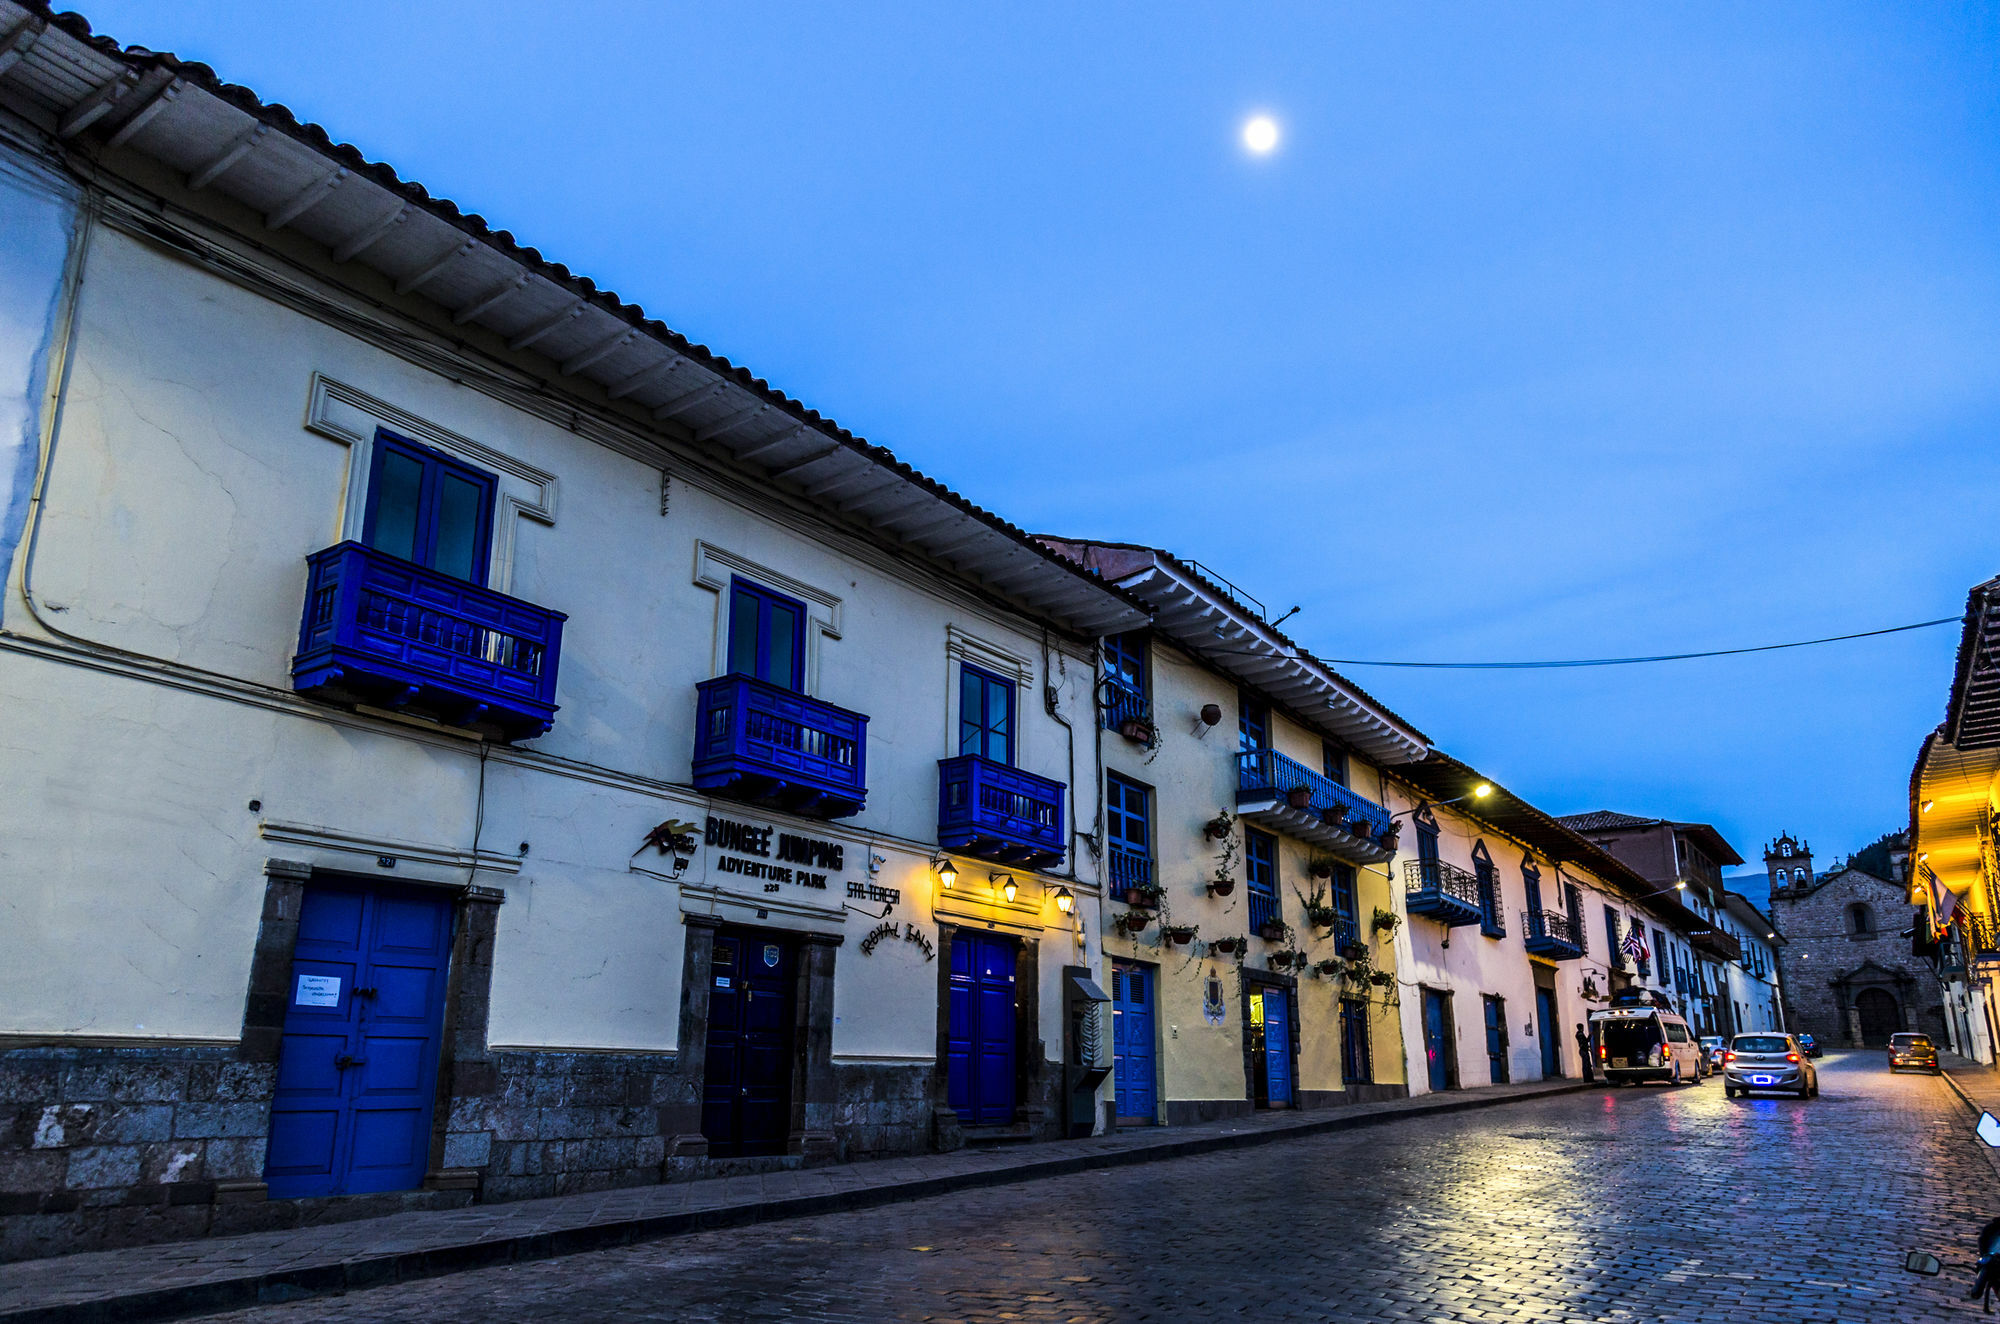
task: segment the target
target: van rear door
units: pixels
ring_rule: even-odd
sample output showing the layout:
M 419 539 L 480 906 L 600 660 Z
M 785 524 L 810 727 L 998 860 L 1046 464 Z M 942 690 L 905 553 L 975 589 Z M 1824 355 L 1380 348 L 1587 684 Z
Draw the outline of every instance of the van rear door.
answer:
M 1600 1040 L 1605 1050 L 1605 1065 L 1613 1069 L 1637 1069 L 1654 1065 L 1651 1059 L 1653 1050 L 1666 1042 L 1656 1013 L 1636 1016 L 1624 1015 L 1603 1017 L 1598 1026 Z

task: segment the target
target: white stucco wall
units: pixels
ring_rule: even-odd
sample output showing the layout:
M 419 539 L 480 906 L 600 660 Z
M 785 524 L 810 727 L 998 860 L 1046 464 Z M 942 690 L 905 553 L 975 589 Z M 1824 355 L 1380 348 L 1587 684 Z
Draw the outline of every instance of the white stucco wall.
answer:
M 706 851 L 679 885 L 632 856 L 648 828 L 668 817 L 701 820 L 708 802 L 687 790 L 697 682 L 716 673 L 719 564 L 807 587 L 824 607 L 808 688 L 816 697 L 870 715 L 868 808 L 839 824 L 789 820 L 789 828 L 851 844 L 847 876 L 901 889 L 893 918 L 931 927 L 938 759 L 955 754 L 955 658 L 973 655 L 1017 674 L 1017 764 L 1070 785 L 1074 822 L 1087 835 L 1097 812 L 1088 651 L 731 481 L 676 472 L 663 515 L 661 469 L 531 416 L 101 225 L 93 232 L 76 307 L 76 331 L 32 559 L 18 557 L 0 654 L 0 784 L 0 893 L 16 958 L 0 965 L 0 1032 L 223 1038 L 237 1035 L 269 857 L 404 881 L 466 882 L 503 888 L 489 1036 L 496 1045 L 671 1048 L 676 1037 L 684 909 L 848 934 L 837 963 L 835 1054 L 929 1057 L 936 1037 L 936 966 L 912 943 L 858 953 L 882 904 L 846 908 L 838 895 L 757 919 L 747 882 L 708 876 Z M 555 730 L 526 746 L 487 750 L 461 735 L 332 709 L 290 694 L 307 555 L 358 531 L 367 441 L 384 421 L 501 474 L 491 585 L 566 614 Z M 1054 968 L 1080 959 L 1043 881 L 1024 873 L 1024 898 L 1011 909 L 965 899 L 960 907 L 1044 941 L 1043 1032 L 1054 1053 L 1062 1035 Z M 1079 733 L 1074 743 L 1043 707 L 1047 688 Z M 1067 879 L 1095 924 L 1086 850 L 1083 881 Z

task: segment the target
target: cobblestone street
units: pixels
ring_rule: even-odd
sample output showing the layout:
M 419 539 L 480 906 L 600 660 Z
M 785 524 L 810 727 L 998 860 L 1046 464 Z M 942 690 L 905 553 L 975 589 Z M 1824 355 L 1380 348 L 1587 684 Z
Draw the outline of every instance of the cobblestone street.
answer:
M 1973 1232 L 2000 1208 L 2000 1180 L 1971 1137 L 1972 1117 L 1939 1079 L 1889 1075 L 1873 1052 L 1824 1058 L 1821 1099 L 1725 1100 L 1719 1082 L 1562 1096 L 1494 1109 L 938 1198 L 866 1212 L 778 1222 L 210 1317 L 263 1324 L 316 1324 L 320 1321 L 893 1319 L 1114 1321 L 1179 1319 L 1917 1321 L 1979 1313 L 1963 1301 Z M 1914 1247 L 1939 1253 L 1948 1267 L 1938 1280 L 1906 1274 L 1901 1256 Z

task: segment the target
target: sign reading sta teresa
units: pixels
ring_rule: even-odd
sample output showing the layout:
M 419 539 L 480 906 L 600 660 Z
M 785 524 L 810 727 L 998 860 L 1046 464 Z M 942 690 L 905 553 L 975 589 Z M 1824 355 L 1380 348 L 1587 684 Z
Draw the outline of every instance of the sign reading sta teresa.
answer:
M 773 828 L 710 816 L 706 820 L 704 843 L 718 851 L 714 867 L 717 872 L 767 880 L 766 891 L 776 891 L 776 883 L 790 883 L 824 890 L 828 885 L 827 873 L 844 869 L 844 846 L 840 843 L 777 831 Z

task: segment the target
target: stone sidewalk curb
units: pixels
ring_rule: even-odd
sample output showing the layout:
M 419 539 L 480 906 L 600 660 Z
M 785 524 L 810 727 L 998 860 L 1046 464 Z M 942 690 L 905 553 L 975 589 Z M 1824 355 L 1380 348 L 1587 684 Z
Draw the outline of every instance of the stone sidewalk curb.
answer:
M 1943 1067 L 1939 1074 L 1941 1079 L 1975 1117 L 1988 1110 L 1989 1104 L 1983 1104 L 1974 1098 L 1957 1076 L 1967 1068 Z M 1995 1175 L 1996 1180 L 2000 1182 L 2000 1153 L 1983 1143 L 1975 1136 L 1968 1137 L 1969 1142 L 1980 1152 Z M 1975 1065 L 1971 1068 L 1992 1074 L 1991 1069 Z
M 1546 1088 L 1488 1097 L 1464 1095 L 1363 1112 L 1341 1108 L 1326 1116 L 1282 1127 L 1199 1136 L 1098 1153 L 1073 1154 L 982 1171 L 956 1173 L 851 1190 L 604 1221 L 565 1228 L 373 1254 L 316 1265 L 108 1295 L 66 1304 L 0 1309 L 0 1324 L 108 1324 L 177 1318 L 295 1300 L 503 1264 L 521 1263 L 764 1221 L 876 1207 L 960 1191 L 1255 1146 L 1286 1139 L 1369 1127 L 1401 1120 L 1455 1113 L 1602 1088 L 1597 1082 L 1566 1081 Z

